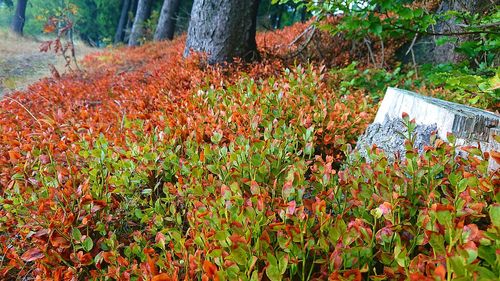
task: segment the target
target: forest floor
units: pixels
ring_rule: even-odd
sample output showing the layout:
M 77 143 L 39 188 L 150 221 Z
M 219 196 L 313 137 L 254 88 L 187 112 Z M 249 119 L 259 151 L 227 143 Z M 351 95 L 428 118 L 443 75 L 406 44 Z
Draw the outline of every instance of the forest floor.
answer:
M 500 275 L 497 256 L 500 243 L 500 204 L 498 175 L 487 173 L 488 157 L 500 158 L 496 151 L 489 155 L 471 147 L 464 148 L 467 158 L 456 158 L 459 147 L 438 140 L 419 157 L 416 148 L 405 151 L 406 160 L 390 164 L 380 149 L 374 146 L 366 157 L 359 156 L 352 148 L 374 118 L 380 99 L 389 85 L 433 96 L 441 95 L 456 102 L 450 90 L 416 83 L 412 75 L 382 70 L 367 57 L 368 52 L 352 51 L 352 42 L 317 31 L 302 41 L 296 41 L 311 23 L 299 23 L 281 30 L 256 34 L 263 60 L 252 63 L 237 62 L 222 66 L 207 66 L 205 56 L 183 57 L 186 36 L 166 42 L 148 43 L 136 48 L 123 47 L 90 54 L 81 61 L 85 71 L 42 80 L 0 101 L 0 280 L 305 280 L 444 280 L 453 278 L 467 280 L 479 275 L 481 280 L 497 280 Z M 15 77 L 30 77 L 38 65 L 51 61 L 37 53 L 38 42 L 30 46 L 22 41 L 3 41 L 0 33 L 0 58 L 10 64 L 1 71 Z M 394 55 L 393 44 L 373 52 L 379 59 L 384 51 Z M 405 116 L 404 127 L 410 132 L 416 125 Z M 307 43 L 304 48 L 288 42 Z M 414 137 L 405 140 L 410 148 Z
M 0 30 L 0 96 L 13 91 L 25 89 L 29 85 L 43 78 L 51 75 L 50 66 L 51 64 L 61 73 L 65 71 L 65 59 L 60 55 L 53 52 L 40 52 L 40 47 L 43 41 L 36 38 L 25 38 L 16 36 L 7 31 Z M 79 42 L 77 44 L 77 54 L 79 60 L 86 55 L 96 50 Z

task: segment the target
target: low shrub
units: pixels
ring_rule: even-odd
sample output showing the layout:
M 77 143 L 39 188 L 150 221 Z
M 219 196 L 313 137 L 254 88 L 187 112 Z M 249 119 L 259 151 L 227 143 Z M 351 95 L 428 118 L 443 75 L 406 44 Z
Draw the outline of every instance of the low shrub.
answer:
M 372 100 L 383 89 L 378 78 L 391 80 L 400 74 L 380 71 L 361 72 L 354 68 L 329 72 L 312 64 L 285 67 L 283 60 L 269 59 L 251 65 L 237 64 L 225 67 L 207 67 L 201 58 L 182 59 L 182 38 L 175 41 L 91 56 L 85 60 L 90 72 L 45 80 L 0 102 L 0 275 L 2 279 L 71 280 L 369 280 L 495 279 L 500 273 L 498 265 L 499 228 L 498 174 L 488 173 L 486 159 L 499 156 L 493 151 L 491 156 L 469 147 L 467 158 L 458 158 L 450 135 L 451 146 L 439 140 L 421 155 L 409 148 L 404 162 L 391 163 L 374 147 L 367 162 L 349 150 L 370 122 L 375 111 Z M 405 123 L 411 132 L 412 122 L 406 118 Z

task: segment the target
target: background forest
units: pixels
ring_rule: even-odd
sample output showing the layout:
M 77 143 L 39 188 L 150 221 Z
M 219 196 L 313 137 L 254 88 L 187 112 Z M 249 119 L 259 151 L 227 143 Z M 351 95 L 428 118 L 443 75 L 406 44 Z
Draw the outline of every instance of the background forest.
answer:
M 0 280 L 265 280 L 357 280 L 500 280 L 500 171 L 488 169 L 490 163 L 500 164 L 500 151 L 461 145 L 458 137 L 449 133 L 444 140 L 432 133 L 428 144 L 417 148 L 417 115 L 396 117 L 403 151 L 392 156 L 374 144 L 362 154 L 357 140 L 369 126 L 388 87 L 398 87 L 429 96 L 489 110 L 498 116 L 500 105 L 499 31 L 500 11 L 497 1 L 483 0 L 312 1 L 290 0 L 163 0 L 59 0 L 0 0 L 0 25 L 9 35 L 0 43 L 0 54 L 9 43 L 15 50 L 30 45 L 63 58 L 66 67 L 50 65 L 50 75 L 18 91 L 9 92 L 0 98 Z M 0 73 L 15 66 L 6 54 L 0 58 Z M 75 55 L 83 50 L 82 40 L 88 49 L 80 61 Z M 491 142 L 500 143 L 500 137 L 491 133 Z
M 121 12 L 124 2 L 130 2 L 127 17 L 126 32 L 130 33 L 131 28 L 137 6 L 137 0 L 126 1 L 118 0 L 56 0 L 52 1 L 40 0 L 30 0 L 27 5 L 24 31 L 25 35 L 38 36 L 43 35 L 43 28 L 49 17 L 61 13 L 64 8 L 71 7 L 75 13 L 71 18 L 75 25 L 75 30 L 81 39 L 91 45 L 102 47 L 114 43 Z M 258 30 L 270 30 L 287 26 L 310 17 L 303 8 L 298 8 L 299 4 L 290 3 L 273 5 L 271 0 L 260 1 L 258 17 L 259 21 Z M 187 32 L 193 0 L 180 0 L 176 19 L 177 33 Z M 163 2 L 159 0 L 154 0 L 150 2 L 151 9 L 147 24 L 147 29 L 144 35 L 144 40 L 152 40 Z M 0 0 L 0 27 L 9 28 L 15 11 L 15 1 L 9 0 Z

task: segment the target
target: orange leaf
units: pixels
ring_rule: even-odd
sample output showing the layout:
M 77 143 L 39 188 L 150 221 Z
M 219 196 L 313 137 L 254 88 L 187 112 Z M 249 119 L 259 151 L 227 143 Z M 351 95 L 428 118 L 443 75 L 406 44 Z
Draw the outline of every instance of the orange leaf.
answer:
M 49 239 L 52 245 L 53 246 L 57 248 L 68 248 L 71 246 L 69 241 L 58 233 L 54 231 L 50 237 L 50 239 Z
M 54 24 L 46 24 L 43 29 L 43 32 L 46 33 L 50 33 L 54 32 L 56 28 Z
M 8 150 L 8 156 L 9 154 L 10 161 L 12 164 L 16 164 L 21 157 L 21 154 L 19 152 L 10 150 L 9 152 Z
M 24 253 L 21 257 L 21 259 L 27 262 L 29 262 L 34 261 L 39 259 L 44 258 L 44 254 L 40 249 L 36 248 L 32 248 Z
M 491 151 L 490 154 L 491 157 L 495 160 L 497 164 L 500 164 L 500 152 L 496 151 Z
M 362 276 L 360 270 L 358 269 L 352 269 L 345 272 L 344 272 L 343 276 L 349 280 L 361 281 L 362 280 Z
M 79 258 L 82 264 L 84 265 L 88 265 L 92 264 L 92 256 L 88 253 L 81 255 L 82 252 L 81 251 L 77 254 L 80 256 Z
M 203 268 L 204 272 L 209 276 L 207 277 L 213 277 L 217 271 L 217 267 L 214 264 L 207 260 L 206 259 L 203 263 Z
M 440 277 L 441 280 L 446 280 L 446 270 L 445 268 L 442 264 L 438 266 L 434 271 L 435 275 Z
M 152 281 L 170 281 L 173 279 L 166 273 L 161 273 L 157 275 L 155 275 L 152 279 Z
M 104 252 L 103 251 L 102 256 L 104 260 L 105 261 L 109 264 L 111 264 L 115 261 L 113 253 L 109 252 Z

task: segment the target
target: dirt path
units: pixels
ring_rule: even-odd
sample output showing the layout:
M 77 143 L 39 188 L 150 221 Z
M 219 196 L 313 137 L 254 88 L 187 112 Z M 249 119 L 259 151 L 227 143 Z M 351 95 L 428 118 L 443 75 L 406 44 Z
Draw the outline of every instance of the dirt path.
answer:
M 28 38 L 21 38 L 4 31 L 0 31 L 0 97 L 4 94 L 14 91 L 24 89 L 29 85 L 43 78 L 51 75 L 50 69 L 49 65 L 54 65 L 61 73 L 64 72 L 65 62 L 62 56 L 54 54 L 53 52 L 43 53 L 39 51 L 41 42 Z M 80 59 L 87 54 L 95 51 L 95 49 L 85 46 L 81 43 L 77 45 L 77 51 Z
M 48 65 L 57 63 L 57 58 L 51 54 L 23 54 L 0 59 L 0 94 L 15 90 L 19 90 L 49 74 Z

